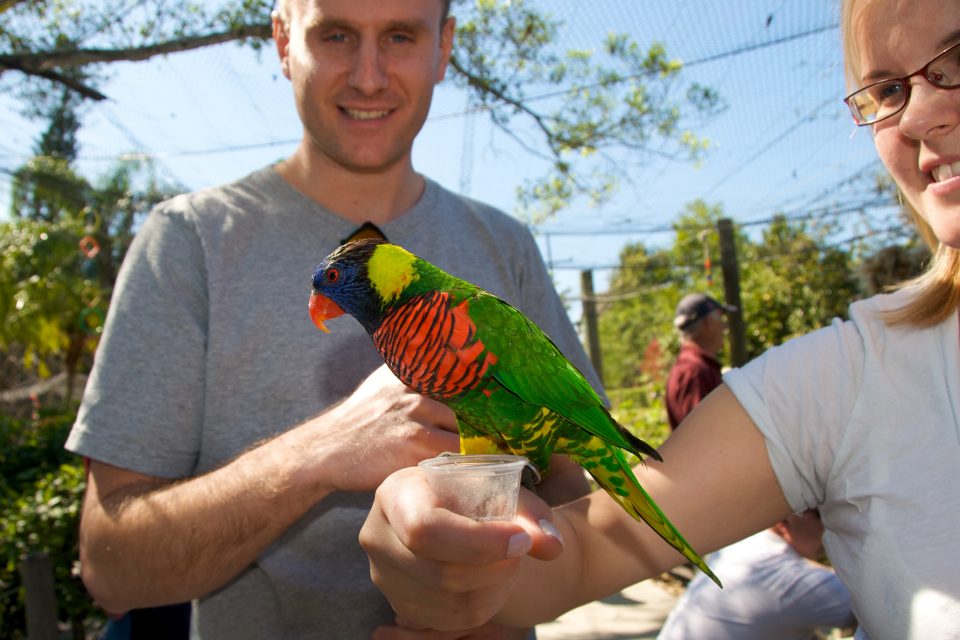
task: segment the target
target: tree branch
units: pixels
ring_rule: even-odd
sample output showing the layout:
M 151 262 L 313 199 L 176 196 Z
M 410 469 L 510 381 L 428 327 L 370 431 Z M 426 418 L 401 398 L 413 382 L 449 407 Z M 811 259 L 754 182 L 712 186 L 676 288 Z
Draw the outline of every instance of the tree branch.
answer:
M 36 69 L 20 66 L 16 61 L 8 60 L 0 60 L 0 75 L 5 70 L 11 70 L 18 71 L 26 75 L 42 78 L 55 83 L 60 84 L 78 93 L 84 97 L 92 100 L 99 101 L 105 100 L 106 96 L 92 87 L 78 80 L 52 70 L 46 70 Z
M 9 9 L 22 2 L 27 0 L 0 0 L 0 14 L 1 14 Z
M 243 25 L 221 32 L 180 38 L 145 46 L 119 49 L 82 49 L 0 54 L 0 75 L 5 70 L 12 70 L 60 84 L 89 99 L 98 101 L 105 100 L 106 96 L 91 86 L 53 69 L 71 69 L 93 64 L 126 61 L 141 61 L 160 55 L 185 51 L 247 38 L 268 39 L 272 36 L 272 26 L 268 23 Z M 0 0 L 0 12 L 13 6 L 23 0 Z
M 42 71 L 53 68 L 73 68 L 92 64 L 125 61 L 142 61 L 158 55 L 180 52 L 247 38 L 269 39 L 273 33 L 270 23 L 241 25 L 223 32 L 192 36 L 188 36 L 151 45 L 118 49 L 84 49 L 6 54 L 0 55 L 0 65 L 21 70 Z
M 525 103 L 509 96 L 482 79 L 471 73 L 461 65 L 455 54 L 450 56 L 450 64 L 457 72 L 465 78 L 468 84 L 482 94 L 488 94 L 529 116 L 543 133 L 554 155 L 559 157 L 559 153 L 555 147 L 555 135 L 546 124 L 544 117 L 540 114 L 534 111 Z M 494 117 L 494 123 L 507 133 L 511 133 L 506 127 L 500 126 Z

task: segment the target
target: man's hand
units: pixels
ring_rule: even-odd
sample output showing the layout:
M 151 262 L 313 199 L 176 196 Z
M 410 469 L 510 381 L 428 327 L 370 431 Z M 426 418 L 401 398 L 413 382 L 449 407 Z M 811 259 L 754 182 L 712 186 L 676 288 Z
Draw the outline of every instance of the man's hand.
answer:
M 330 454 L 324 465 L 330 489 L 346 491 L 373 491 L 390 474 L 399 469 L 410 466 L 445 451 L 457 452 L 460 448 L 455 416 L 451 410 L 443 404 L 414 392 L 399 381 L 384 364 L 366 378 L 350 396 L 320 417 L 303 425 L 300 429 L 322 429 L 322 439 L 331 446 L 325 450 Z
M 394 470 L 413 465 L 444 450 L 458 450 L 454 414 L 445 406 L 414 393 L 399 382 L 384 366 L 370 375 L 353 394 L 331 410 L 252 449 L 215 471 L 178 482 L 144 475 L 92 460 L 80 531 L 80 551 L 85 585 L 98 601 L 112 612 L 183 601 L 203 596 L 232 579 L 320 499 L 337 490 L 371 491 Z

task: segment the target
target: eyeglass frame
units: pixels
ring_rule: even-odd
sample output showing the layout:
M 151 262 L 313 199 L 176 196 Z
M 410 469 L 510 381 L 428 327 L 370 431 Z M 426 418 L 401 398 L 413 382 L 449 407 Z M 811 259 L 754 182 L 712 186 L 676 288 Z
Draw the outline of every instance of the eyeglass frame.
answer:
M 912 84 L 910 80 L 917 76 L 921 76 L 934 87 L 941 89 L 952 89 L 960 87 L 960 81 L 951 85 L 944 85 L 940 84 L 930 77 L 927 73 L 931 65 L 946 54 L 954 50 L 960 51 L 960 42 L 957 42 L 938 53 L 924 65 L 915 71 L 904 76 L 884 79 L 872 83 L 853 92 L 844 98 L 844 102 L 850 110 L 856 126 L 869 126 L 890 118 L 902 112 L 908 104 L 911 97 Z M 904 100 L 900 107 L 894 111 L 882 117 L 869 121 L 860 122 L 857 115 L 861 110 L 850 102 L 855 96 L 879 85 L 896 81 L 904 86 Z

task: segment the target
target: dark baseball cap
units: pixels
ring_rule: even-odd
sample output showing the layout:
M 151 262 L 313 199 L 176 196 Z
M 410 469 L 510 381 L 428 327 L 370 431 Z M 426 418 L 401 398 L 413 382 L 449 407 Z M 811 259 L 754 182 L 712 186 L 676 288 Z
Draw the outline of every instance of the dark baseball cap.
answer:
M 674 321 L 674 326 L 679 329 L 683 329 L 703 317 L 716 310 L 720 310 L 726 313 L 738 311 L 735 306 L 723 304 L 708 295 L 701 293 L 694 293 L 684 296 L 677 305 Z

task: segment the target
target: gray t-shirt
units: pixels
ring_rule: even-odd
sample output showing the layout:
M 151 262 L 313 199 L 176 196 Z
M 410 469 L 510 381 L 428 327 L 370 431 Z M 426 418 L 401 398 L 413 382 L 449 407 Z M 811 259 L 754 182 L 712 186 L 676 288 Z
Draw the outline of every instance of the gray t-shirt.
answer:
M 345 397 L 382 361 L 359 324 L 348 316 L 330 322 L 331 334 L 320 333 L 310 321 L 307 308 L 312 270 L 356 227 L 293 189 L 270 167 L 229 185 L 177 197 L 156 207 L 138 233 L 121 270 L 91 377 L 66 448 L 79 454 L 140 473 L 165 478 L 187 478 L 218 468 L 257 442 L 294 427 Z M 203 638 L 368 638 L 374 627 L 394 621 L 391 608 L 369 580 L 367 560 L 356 539 L 373 497 L 371 493 L 338 493 L 321 501 L 234 581 L 199 602 L 199 626 Z M 407 213 L 381 228 L 389 239 L 455 275 L 475 283 L 520 308 L 537 322 L 598 389 L 599 385 L 544 266 L 532 236 L 523 225 L 496 209 L 454 194 L 427 180 L 424 195 Z

